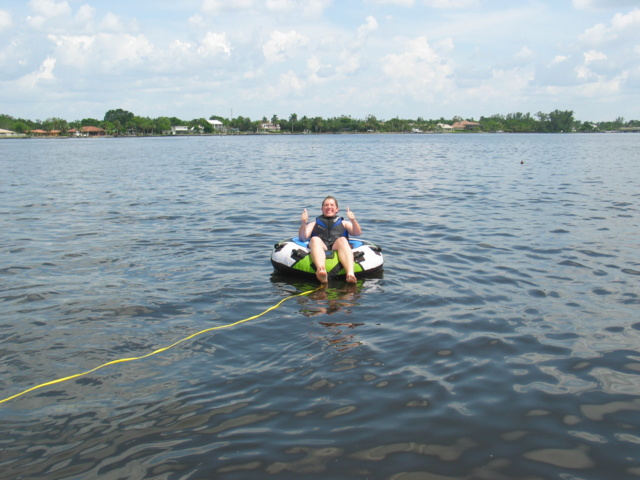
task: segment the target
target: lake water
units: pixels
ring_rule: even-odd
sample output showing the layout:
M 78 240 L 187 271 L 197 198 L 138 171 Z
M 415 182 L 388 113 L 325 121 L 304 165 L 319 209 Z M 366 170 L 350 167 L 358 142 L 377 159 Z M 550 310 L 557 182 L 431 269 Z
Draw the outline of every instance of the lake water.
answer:
M 199 335 L 147 358 L 114 364 L 80 377 L 42 387 L 0 404 L 0 477 L 4 479 L 252 479 L 275 478 L 434 480 L 473 479 L 640 479 L 640 134 L 512 135 L 464 135 L 354 135 L 88 139 L 0 141 L 0 385 L 2 398 L 121 359 L 143 356 L 193 334 L 255 316 L 290 296 L 318 288 L 316 282 L 274 275 L 269 258 L 274 243 L 296 233 L 302 208 L 319 215 L 322 198 L 330 193 L 357 215 L 365 238 L 382 246 L 385 271 L 352 287 L 338 281 L 308 295 L 294 297 L 256 319 Z

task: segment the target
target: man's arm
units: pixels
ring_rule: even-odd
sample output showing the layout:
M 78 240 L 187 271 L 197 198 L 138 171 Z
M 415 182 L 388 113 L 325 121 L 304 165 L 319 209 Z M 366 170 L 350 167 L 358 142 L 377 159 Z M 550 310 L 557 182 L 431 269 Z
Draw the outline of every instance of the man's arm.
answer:
M 354 213 L 350 211 L 349 207 L 347 207 L 347 215 L 349 219 L 349 222 L 345 222 L 345 227 L 350 235 L 358 236 L 362 234 L 362 230 L 360 226 L 355 217 Z
M 301 216 L 301 223 L 298 235 L 301 241 L 307 241 L 312 232 L 315 225 L 315 221 L 307 224 L 308 218 L 308 214 L 306 209 L 304 209 Z

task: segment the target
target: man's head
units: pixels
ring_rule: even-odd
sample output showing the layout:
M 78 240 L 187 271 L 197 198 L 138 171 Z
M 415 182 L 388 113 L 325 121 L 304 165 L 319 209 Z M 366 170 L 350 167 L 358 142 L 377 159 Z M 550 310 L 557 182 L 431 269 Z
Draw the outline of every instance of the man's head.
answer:
M 329 218 L 333 217 L 338 214 L 339 209 L 338 202 L 335 198 L 331 196 L 327 196 L 322 203 L 322 212 L 325 217 Z

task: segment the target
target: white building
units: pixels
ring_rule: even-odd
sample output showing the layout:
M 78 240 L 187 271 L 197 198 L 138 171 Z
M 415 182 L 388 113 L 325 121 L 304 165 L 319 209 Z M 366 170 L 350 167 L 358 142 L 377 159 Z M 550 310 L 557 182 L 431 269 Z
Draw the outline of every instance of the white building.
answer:
M 6 137 L 17 136 L 18 134 L 16 132 L 8 130 L 2 129 L 0 129 L 0 137 Z
M 171 134 L 173 135 L 183 133 L 181 134 L 189 133 L 190 130 L 189 127 L 185 126 L 172 126 L 171 129 Z
M 276 131 L 280 131 L 281 129 L 280 125 L 278 124 L 274 124 L 270 122 L 265 122 L 260 124 L 260 128 L 264 131 L 268 131 L 271 132 Z
M 215 130 L 222 130 L 224 129 L 224 125 L 221 121 L 217 120 L 208 120 L 208 121 L 212 126 Z

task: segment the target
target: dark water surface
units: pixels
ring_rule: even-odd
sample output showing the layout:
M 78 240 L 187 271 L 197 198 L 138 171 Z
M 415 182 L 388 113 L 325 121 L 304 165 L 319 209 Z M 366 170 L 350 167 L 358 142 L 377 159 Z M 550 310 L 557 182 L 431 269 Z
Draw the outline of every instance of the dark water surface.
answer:
M 303 207 L 317 214 L 324 195 L 333 194 L 357 215 L 366 238 L 384 247 L 385 273 L 350 287 L 336 280 L 326 290 L 291 299 L 258 319 L 198 336 L 146 359 L 111 365 L 91 374 L 35 390 L 0 405 L 0 476 L 4 479 L 246 479 L 279 478 L 433 480 L 462 479 L 640 479 L 640 134 L 605 135 L 468 135 L 276 136 L 133 139 L 11 140 L 0 141 L 0 386 L 3 399 L 40 384 L 85 371 L 113 360 L 145 355 L 199 331 L 232 323 L 259 313 L 292 294 L 316 288 L 316 283 L 275 276 L 268 260 L 273 243 L 296 232 Z

